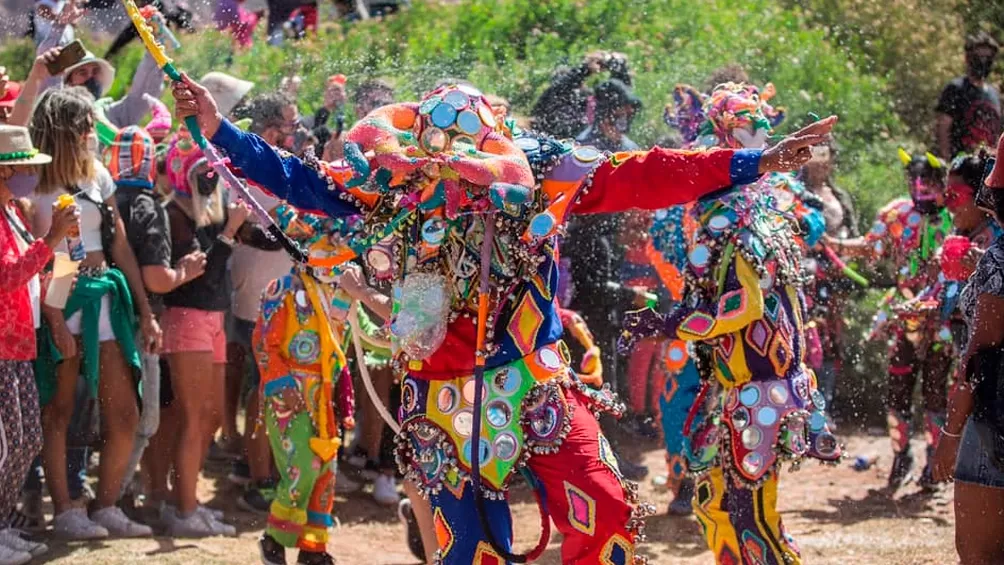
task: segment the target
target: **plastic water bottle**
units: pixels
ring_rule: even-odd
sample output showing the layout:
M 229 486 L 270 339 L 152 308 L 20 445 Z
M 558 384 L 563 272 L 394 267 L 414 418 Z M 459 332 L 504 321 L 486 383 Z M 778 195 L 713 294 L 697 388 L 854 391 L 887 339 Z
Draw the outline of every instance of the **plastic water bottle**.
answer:
M 69 230 L 66 241 L 69 252 L 70 260 L 79 262 L 83 260 L 86 255 L 80 233 L 79 217 L 78 216 L 77 226 Z M 57 209 L 63 209 L 76 203 L 73 196 L 68 194 L 61 194 L 57 200 Z

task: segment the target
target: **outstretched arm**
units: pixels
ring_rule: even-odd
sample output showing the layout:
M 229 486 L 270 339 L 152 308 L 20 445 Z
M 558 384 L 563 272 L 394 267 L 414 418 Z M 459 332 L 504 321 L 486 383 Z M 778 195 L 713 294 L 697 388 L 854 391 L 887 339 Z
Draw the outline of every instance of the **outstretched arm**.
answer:
M 584 193 L 573 211 L 577 213 L 606 213 L 623 211 L 631 208 L 658 209 L 689 202 L 715 191 L 755 181 L 760 175 L 772 172 L 788 172 L 796 170 L 811 159 L 811 147 L 829 140 L 830 132 L 838 120 L 834 115 L 804 128 L 765 150 L 746 150 L 716 149 L 697 152 L 656 148 L 646 152 L 630 152 L 614 154 L 596 169 L 590 190 Z

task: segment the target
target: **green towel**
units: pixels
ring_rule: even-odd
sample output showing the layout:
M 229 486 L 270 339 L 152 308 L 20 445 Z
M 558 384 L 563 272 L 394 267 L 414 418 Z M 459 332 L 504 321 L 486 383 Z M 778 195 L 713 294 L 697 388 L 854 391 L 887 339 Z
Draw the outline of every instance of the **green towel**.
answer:
M 92 397 L 97 397 L 100 374 L 100 352 L 99 323 L 102 297 L 108 294 L 110 305 L 109 315 L 114 334 L 127 364 L 136 372 L 141 371 L 141 358 L 135 339 L 137 327 L 131 294 L 124 274 L 115 269 L 110 269 L 99 278 L 79 276 L 75 288 L 64 309 L 64 315 L 67 319 L 77 312 L 81 311 L 81 326 L 82 348 L 81 371 Z M 51 338 L 51 332 L 47 325 L 43 325 L 38 348 L 38 358 L 36 362 L 36 379 L 40 393 L 40 401 L 45 405 L 55 391 L 56 368 L 61 358 Z

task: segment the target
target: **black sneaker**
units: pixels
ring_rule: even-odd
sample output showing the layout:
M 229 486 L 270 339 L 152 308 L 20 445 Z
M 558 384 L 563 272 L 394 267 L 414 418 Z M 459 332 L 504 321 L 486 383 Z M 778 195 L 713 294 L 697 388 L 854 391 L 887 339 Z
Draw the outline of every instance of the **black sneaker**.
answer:
M 933 446 L 928 446 L 926 453 L 926 463 L 924 468 L 918 481 L 918 484 L 925 493 L 934 493 L 940 491 L 940 485 L 933 479 L 933 465 L 935 449 Z
M 411 501 L 405 497 L 398 505 L 398 514 L 399 518 L 406 528 L 406 542 L 409 549 L 415 557 L 424 562 L 426 558 L 423 541 L 417 520 L 414 514 Z
M 241 486 L 248 486 L 251 482 L 251 476 L 249 467 L 247 462 L 243 460 L 234 461 L 231 466 L 231 471 L 226 478 L 232 483 Z
M 285 548 L 269 535 L 263 534 L 259 539 L 259 544 L 260 554 L 263 565 L 286 565 L 285 552 Z
M 908 449 L 895 454 L 887 485 L 887 489 L 894 491 L 912 480 L 912 473 L 914 462 L 912 454 L 908 447 Z
M 298 557 L 297 562 L 298 565 L 335 565 L 335 560 L 331 555 L 325 552 L 318 553 L 301 550 Z
M 260 484 L 256 486 L 249 486 L 241 496 L 237 499 L 237 506 L 241 509 L 248 512 L 261 515 L 265 515 L 269 514 L 272 500 L 274 497 L 274 485 Z

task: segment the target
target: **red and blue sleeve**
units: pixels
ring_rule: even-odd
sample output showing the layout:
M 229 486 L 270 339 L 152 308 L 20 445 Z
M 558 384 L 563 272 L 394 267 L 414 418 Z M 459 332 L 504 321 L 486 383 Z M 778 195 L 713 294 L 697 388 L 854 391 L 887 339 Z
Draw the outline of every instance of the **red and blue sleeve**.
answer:
M 359 213 L 359 209 L 343 198 L 343 187 L 326 170 L 327 164 L 320 163 L 320 168 L 311 167 L 298 157 L 280 152 L 255 134 L 242 131 L 228 121 L 224 120 L 210 142 L 225 151 L 233 164 L 238 167 L 246 178 L 260 185 L 279 198 L 302 210 L 338 217 Z
M 633 208 L 655 210 L 696 200 L 710 193 L 730 187 L 751 183 L 760 177 L 759 168 L 762 150 L 715 149 L 704 151 L 671 150 L 657 147 L 651 150 L 615 153 L 596 169 L 591 186 L 582 196 L 573 211 L 580 214 L 621 212 Z

